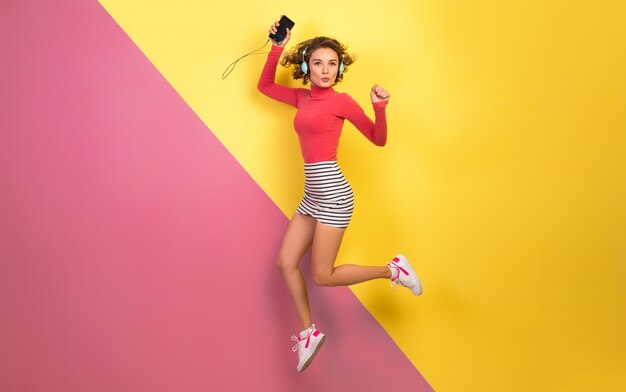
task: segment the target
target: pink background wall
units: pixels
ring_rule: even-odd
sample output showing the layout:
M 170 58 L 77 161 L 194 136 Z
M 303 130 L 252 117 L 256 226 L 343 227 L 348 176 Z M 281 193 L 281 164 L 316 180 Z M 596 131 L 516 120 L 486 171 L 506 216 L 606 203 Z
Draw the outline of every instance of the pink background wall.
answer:
M 0 79 L 0 382 L 1 391 L 154 391 L 241 390 L 253 387 L 258 391 L 377 389 L 402 386 L 404 390 L 431 390 L 420 374 L 347 288 L 313 288 L 310 295 L 318 326 L 328 335 L 327 343 L 310 369 L 298 376 L 289 338 L 297 329 L 296 316 L 273 262 L 288 220 L 239 165 L 96 1 L 20 2 L 0 3 L 0 41 L 2 52 Z

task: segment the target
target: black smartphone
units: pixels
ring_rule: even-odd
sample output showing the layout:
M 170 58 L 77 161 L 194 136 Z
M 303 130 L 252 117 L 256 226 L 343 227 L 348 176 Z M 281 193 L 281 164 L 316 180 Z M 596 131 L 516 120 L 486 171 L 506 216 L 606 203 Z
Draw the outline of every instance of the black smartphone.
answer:
M 279 25 L 275 34 L 270 34 L 269 37 L 274 41 L 280 44 L 286 37 L 286 30 L 288 27 L 291 31 L 295 23 L 286 16 L 284 14 L 279 21 Z

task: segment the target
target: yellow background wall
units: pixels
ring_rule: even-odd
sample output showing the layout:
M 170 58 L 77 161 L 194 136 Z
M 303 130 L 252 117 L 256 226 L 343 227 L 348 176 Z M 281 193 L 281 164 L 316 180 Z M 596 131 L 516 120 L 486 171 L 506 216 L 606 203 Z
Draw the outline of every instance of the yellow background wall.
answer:
M 254 55 L 241 60 L 227 80 L 221 80 L 222 71 L 236 58 L 263 45 L 269 25 L 283 13 L 295 21 L 291 45 L 316 35 L 331 35 L 345 42 L 358 58 L 336 90 L 348 92 L 373 116 L 367 91 L 377 81 L 391 92 L 388 145 L 381 149 L 372 145 L 347 122 L 339 151 L 339 161 L 357 196 L 356 212 L 337 261 L 378 265 L 400 251 L 412 259 L 424 283 L 425 294 L 417 299 L 402 291 L 389 292 L 388 282 L 378 281 L 351 287 L 357 296 L 379 321 L 433 387 L 440 391 L 521 391 L 626 390 L 626 288 L 626 72 L 626 4 L 622 1 L 446 1 L 308 2 L 101 0 L 102 4 L 153 63 L 288 217 L 294 213 L 303 187 L 302 161 L 292 122 L 294 109 L 262 96 L 255 88 L 266 55 Z M 284 70 L 279 73 L 279 82 L 297 87 Z

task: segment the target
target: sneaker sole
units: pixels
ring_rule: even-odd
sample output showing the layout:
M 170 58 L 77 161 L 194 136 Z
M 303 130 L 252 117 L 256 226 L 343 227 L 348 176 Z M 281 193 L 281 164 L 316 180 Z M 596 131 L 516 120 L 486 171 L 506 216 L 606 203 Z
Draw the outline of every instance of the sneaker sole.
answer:
M 320 340 L 313 353 L 312 354 L 304 364 L 300 370 L 299 371 L 300 373 L 304 371 L 310 364 L 313 360 L 316 355 L 323 344 L 325 340 L 326 336 L 323 336 Z
M 418 286 L 416 291 L 411 288 L 412 293 L 416 296 L 418 296 L 422 294 L 423 290 L 421 282 L 419 278 L 415 272 L 414 271 L 407 258 L 400 254 L 395 257 L 397 257 L 404 261 L 406 267 L 409 271 L 410 274 L 411 272 L 417 281 Z

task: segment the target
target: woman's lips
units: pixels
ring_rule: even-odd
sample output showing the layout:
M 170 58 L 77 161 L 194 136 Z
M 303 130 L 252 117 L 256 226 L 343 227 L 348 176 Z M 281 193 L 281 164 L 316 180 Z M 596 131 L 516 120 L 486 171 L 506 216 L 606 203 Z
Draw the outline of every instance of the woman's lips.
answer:
M 327 82 L 331 79 L 329 78 L 322 78 L 322 81 Z

